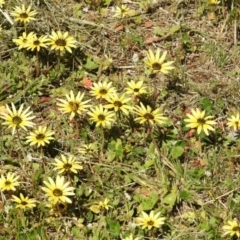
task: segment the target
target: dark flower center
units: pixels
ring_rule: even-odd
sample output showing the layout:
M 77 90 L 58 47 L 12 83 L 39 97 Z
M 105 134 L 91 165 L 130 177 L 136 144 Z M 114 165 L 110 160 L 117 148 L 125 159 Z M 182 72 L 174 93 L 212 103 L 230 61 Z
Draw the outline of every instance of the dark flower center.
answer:
M 57 210 L 58 211 L 62 212 L 66 210 L 67 206 L 66 204 L 62 203 L 57 203 L 56 202 L 55 207 Z
M 25 205 L 24 206 L 28 204 L 26 201 L 21 201 L 21 205 Z
M 105 89 L 100 89 L 99 93 L 102 95 L 106 95 L 108 91 Z
M 65 47 L 67 44 L 66 45 L 66 40 L 64 39 L 57 39 L 55 42 L 56 45 L 59 46 Z
M 151 113 L 147 113 L 143 115 L 144 118 L 148 120 L 153 120 L 154 118 L 154 117 Z
M 15 125 L 19 125 L 22 121 L 22 118 L 18 116 L 14 116 L 12 119 L 12 121 Z
M 11 185 L 12 183 L 10 181 L 6 181 L 5 184 L 7 186 Z
M 36 137 L 37 140 L 41 140 L 45 139 L 45 135 L 41 133 L 39 134 L 37 134 Z
M 235 121 L 235 124 L 238 128 L 239 125 L 239 121 Z
M 32 43 L 36 46 L 40 45 L 40 41 L 38 40 L 36 40 Z
M 53 194 L 54 196 L 59 197 L 63 195 L 63 194 L 62 190 L 56 188 L 56 189 L 53 190 Z
M 100 121 L 104 121 L 105 120 L 105 116 L 103 114 L 99 114 L 101 115 L 98 115 L 98 120 Z
M 72 168 L 72 164 L 67 163 L 63 165 L 63 168 L 67 171 L 68 171 Z
M 72 111 L 77 111 L 79 107 L 79 104 L 75 102 L 69 102 L 70 107 Z
M 154 70 L 161 70 L 162 67 L 160 63 L 159 63 L 156 62 L 152 64 L 153 71 Z
M 30 16 L 26 13 L 22 13 L 18 16 L 20 16 L 20 18 L 25 19 L 29 17 Z
M 240 226 L 234 226 L 232 229 L 233 232 L 239 232 L 240 230 Z
M 27 40 L 25 37 L 22 41 L 23 41 L 24 44 L 25 42 L 26 44 Z
M 154 221 L 150 220 L 148 222 L 147 220 L 147 225 L 151 226 L 154 225 Z
M 205 119 L 199 118 L 198 120 L 197 118 L 197 123 L 201 124 L 199 125 L 204 125 L 206 123 Z
M 114 107 L 115 106 L 119 108 L 122 107 L 123 103 L 122 105 L 122 102 L 118 101 L 115 101 L 114 103 Z
M 139 88 L 134 88 L 133 91 L 135 92 L 139 92 Z

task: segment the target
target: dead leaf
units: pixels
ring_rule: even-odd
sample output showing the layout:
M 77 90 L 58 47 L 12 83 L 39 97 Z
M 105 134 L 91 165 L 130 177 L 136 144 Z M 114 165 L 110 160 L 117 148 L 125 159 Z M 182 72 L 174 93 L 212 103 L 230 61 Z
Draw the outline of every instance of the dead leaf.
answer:
M 82 81 L 85 88 L 90 89 L 91 88 L 93 84 L 91 80 L 87 77 L 84 77 Z
M 121 31 L 125 28 L 124 27 L 123 25 L 119 25 L 115 27 L 114 30 L 117 31 Z
M 153 22 L 149 21 L 145 22 L 144 26 L 147 28 L 149 28 L 153 26 Z
M 157 42 L 161 39 L 158 37 L 149 37 L 151 38 L 147 38 L 144 43 L 146 44 L 150 44 L 156 42 Z

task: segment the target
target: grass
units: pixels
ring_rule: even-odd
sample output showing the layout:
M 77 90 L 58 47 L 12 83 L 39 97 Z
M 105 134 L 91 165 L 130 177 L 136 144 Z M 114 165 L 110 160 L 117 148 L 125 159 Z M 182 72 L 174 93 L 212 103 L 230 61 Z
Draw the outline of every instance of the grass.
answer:
M 42 148 L 26 144 L 26 136 L 30 133 L 19 128 L 20 144 L 17 134 L 12 135 L 11 130 L 1 124 L 0 146 L 1 176 L 11 171 L 17 174 L 21 183 L 16 191 L 1 191 L 0 216 L 0 240 L 11 239 L 73 239 L 106 240 L 123 239 L 132 234 L 135 238 L 152 240 L 163 239 L 190 239 L 237 239 L 237 235 L 224 237 L 222 227 L 230 220 L 240 221 L 239 192 L 239 132 L 227 127 L 227 119 L 239 111 L 239 96 L 240 62 L 238 54 L 239 50 L 239 2 L 222 1 L 216 6 L 211 6 L 205 1 L 134 1 L 126 5 L 135 12 L 130 16 L 122 18 L 114 17 L 114 8 L 121 5 L 121 1 L 108 0 L 64 1 L 40 0 L 33 3 L 32 8 L 37 11 L 36 20 L 27 24 L 27 32 L 34 31 L 39 35 L 48 35 L 53 30 L 67 31 L 78 41 L 72 53 L 66 52 L 62 53 L 58 65 L 58 52 L 43 49 L 39 53 L 40 70 L 38 74 L 36 54 L 25 49 L 19 50 L 12 39 L 18 37 L 24 30 L 23 24 L 19 23 L 10 24 L 2 14 L 0 18 L 1 27 L 0 36 L 0 112 L 5 111 L 4 105 L 14 103 L 17 108 L 24 103 L 25 107 L 30 106 L 36 118 L 33 120 L 36 126 L 45 125 L 54 132 L 54 140 Z M 143 79 L 148 92 L 130 101 L 135 107 L 140 101 L 154 109 L 159 107 L 168 119 L 164 124 L 152 127 L 135 123 L 136 114 L 132 112 L 128 117 L 118 117 L 111 126 L 102 130 L 92 122 L 86 112 L 69 120 L 69 114 L 63 114 L 57 107 L 58 99 L 63 99 L 72 90 L 75 94 L 79 91 L 85 93 L 84 99 L 89 99 L 94 107 L 99 103 L 90 93 L 90 84 L 105 80 L 109 80 L 119 93 L 123 93 L 128 81 Z M 61 155 L 74 155 L 84 168 L 75 174 L 68 174 L 64 176 L 75 189 L 71 204 L 48 207 L 48 200 L 41 188 L 48 177 L 56 178 L 57 174 L 52 164 Z M 198 107 L 216 119 L 215 131 L 206 136 L 186 127 L 186 114 Z M 174 61 L 175 68 L 167 75 L 161 73 L 153 74 L 145 65 L 143 61 L 149 48 L 155 52 L 157 48 L 167 51 L 166 61 Z M 141 216 L 142 211 L 148 213 L 152 210 L 166 218 L 165 223 L 158 228 L 147 230 L 137 225 L 136 218 Z M 19 196 L 19 192 L 37 200 L 36 207 L 25 211 L 16 207 L 15 203 L 11 201 L 13 195 Z M 84 154 L 79 151 L 84 145 L 94 143 L 95 148 L 91 155 Z M 11 12 L 16 5 L 15 1 L 10 0 L 2 6 L 2 11 Z M 109 199 L 108 208 L 100 207 L 99 202 Z M 25 1 L 27 7 L 31 1 Z

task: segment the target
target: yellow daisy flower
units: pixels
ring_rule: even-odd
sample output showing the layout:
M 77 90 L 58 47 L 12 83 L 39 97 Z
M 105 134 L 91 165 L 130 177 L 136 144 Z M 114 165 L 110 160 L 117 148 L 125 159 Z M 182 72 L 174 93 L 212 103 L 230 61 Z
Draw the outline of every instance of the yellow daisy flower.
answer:
M 1 176 L 0 181 L 0 190 L 3 191 L 5 190 L 10 191 L 8 190 L 16 191 L 16 190 L 15 186 L 16 187 L 20 185 L 20 182 L 17 181 L 19 177 L 20 176 L 16 176 L 15 173 L 12 173 L 8 172 L 6 178 L 5 176 Z
M 72 92 L 71 90 L 69 95 L 67 94 L 66 96 L 67 100 L 59 99 L 57 100 L 60 101 L 56 104 L 59 106 L 59 110 L 62 111 L 63 111 L 64 115 L 66 113 L 71 113 L 70 116 L 70 120 L 72 120 L 76 114 L 82 114 L 88 108 L 92 106 L 87 104 L 90 100 L 82 101 L 83 97 L 84 97 L 84 93 L 82 93 L 78 92 L 75 98 L 73 91 Z
M 128 102 L 132 100 L 131 98 L 126 98 L 124 94 L 120 96 L 119 97 L 116 93 L 108 97 L 106 97 L 106 100 L 110 103 L 106 105 L 104 105 L 104 108 L 110 109 L 114 109 L 115 112 L 122 112 L 126 115 L 128 115 L 130 110 L 132 110 L 132 106 L 127 105 Z
M 229 127 L 233 127 L 234 131 L 237 131 L 240 127 L 240 117 L 238 112 L 236 115 L 231 115 L 231 118 L 226 119 L 228 120 L 227 126 L 228 125 Z
M 5 1 L 4 0 L 0 0 L 0 8 L 2 8 L 2 7 L 5 3 Z
M 140 238 L 139 237 L 133 238 L 133 235 L 131 233 L 129 236 L 122 239 L 123 240 L 140 240 Z
M 109 205 L 109 201 L 111 201 L 107 198 L 105 198 L 104 201 L 99 201 L 98 205 L 102 208 L 106 209 L 107 211 L 110 207 L 111 208 L 113 207 Z
M 62 51 L 66 50 L 71 53 L 73 53 L 72 52 L 71 48 L 75 48 L 77 47 L 76 45 L 77 41 L 73 38 L 74 37 L 68 36 L 68 32 L 63 33 L 60 31 L 54 32 L 56 31 L 52 31 L 52 33 L 53 34 L 49 35 L 50 43 L 49 43 L 51 46 L 51 50 L 57 50 Z
M 45 126 L 39 126 L 37 129 L 32 132 L 30 132 L 29 136 L 26 137 L 27 139 L 26 143 L 30 143 L 30 146 L 37 144 L 37 147 L 44 146 L 50 143 L 50 140 L 55 139 L 51 136 L 55 133 L 53 131 L 47 130 L 47 127 Z
M 48 42 L 49 40 L 47 36 L 43 36 L 37 37 L 36 34 L 32 34 L 34 35 L 30 38 L 28 40 L 26 43 L 26 45 L 27 49 L 32 51 L 36 49 L 36 51 L 40 51 L 41 48 L 47 48 Z
M 100 201 L 96 204 L 90 206 L 92 207 L 88 208 L 93 212 L 97 214 L 100 213 L 101 209 L 103 209 L 110 210 L 108 209 L 113 207 L 108 204 L 110 200 L 107 198 L 105 198 L 104 201 Z
M 60 174 L 64 172 L 70 172 L 77 173 L 77 170 L 82 169 L 83 169 L 83 166 L 77 161 L 76 161 L 75 157 L 71 156 L 70 155 L 67 159 L 64 155 L 61 154 L 61 160 L 60 160 L 57 158 L 55 158 L 55 163 L 53 163 L 51 164 L 55 166 L 54 170 L 61 170 L 57 173 Z
M 125 5 L 120 5 L 122 6 L 117 7 L 119 6 L 116 7 L 115 14 L 114 13 L 113 17 L 118 17 L 123 18 L 129 16 L 131 12 L 130 8 L 129 8 Z
M 132 81 L 128 82 L 127 83 L 128 87 L 126 88 L 125 89 L 127 94 L 132 94 L 136 96 L 139 95 L 146 93 L 146 88 L 147 87 L 143 86 L 143 81 L 141 80 L 137 82 Z
M 220 1 L 214 0 L 209 0 L 209 5 L 216 5 L 220 4 Z
M 67 196 L 71 196 L 75 195 L 72 191 L 76 188 L 72 187 L 69 187 L 70 183 L 71 182 L 64 182 L 64 177 L 62 177 L 58 175 L 56 178 L 56 182 L 55 183 L 51 177 L 48 177 L 49 182 L 45 181 L 43 181 L 46 186 L 47 187 L 42 187 L 43 192 L 44 191 L 50 202 L 52 202 L 56 203 L 60 201 L 61 202 L 66 202 L 70 203 L 72 202 L 70 198 Z
M 106 109 L 105 110 L 101 104 L 98 106 L 97 106 L 94 108 L 89 112 L 88 111 L 88 116 L 89 114 L 91 118 L 89 119 L 96 123 L 97 128 L 99 126 L 105 127 L 110 126 L 113 121 L 114 123 L 115 117 L 115 113 L 113 112 L 111 112 Z
M 20 192 L 20 197 L 19 197 L 12 195 L 13 199 L 11 200 L 17 203 L 17 206 L 15 207 L 23 209 L 26 210 L 24 209 L 29 209 L 35 207 L 36 205 L 36 200 L 28 197 L 23 197 L 25 196 L 21 193 Z
M 107 83 L 107 81 L 103 81 L 105 82 L 93 83 L 93 86 L 91 88 L 90 94 L 98 99 L 102 98 L 105 99 L 108 97 L 109 97 L 116 92 L 114 87 L 112 87 L 112 82 Z
M 30 20 L 34 20 L 36 19 L 32 16 L 35 16 L 37 14 L 37 10 L 36 12 L 35 10 L 31 11 L 31 6 L 30 6 L 26 9 L 24 4 L 22 4 L 22 7 L 18 7 L 18 6 L 13 9 L 15 10 L 11 13 L 9 14 L 15 18 L 14 21 L 19 21 L 25 23 L 32 21 Z
M 84 144 L 80 147 L 78 151 L 83 155 L 89 156 L 93 156 L 95 152 L 96 153 L 97 152 L 97 148 L 96 144 L 91 143 L 89 144 Z
M 27 48 L 28 46 L 28 42 L 33 38 L 34 32 L 30 32 L 27 36 L 26 32 L 23 32 L 22 36 L 20 36 L 16 39 L 11 40 L 17 45 L 18 45 L 18 48 L 19 50 L 23 48 Z
M 205 117 L 205 111 L 201 111 L 197 108 L 196 110 L 191 109 L 192 113 L 193 114 L 187 114 L 188 119 L 183 120 L 188 123 L 186 126 L 186 127 L 193 128 L 197 128 L 197 133 L 200 134 L 202 130 L 203 130 L 206 135 L 210 135 L 209 134 L 208 130 L 213 131 L 214 131 L 214 128 L 211 126 L 217 124 L 216 121 L 212 120 L 208 120 L 214 117 L 213 116 L 209 116 Z
M 24 104 L 21 105 L 19 109 L 20 110 L 16 110 L 15 104 L 11 103 L 12 107 L 12 111 L 8 105 L 6 105 L 6 110 L 7 108 L 8 113 L 1 112 L 0 114 L 0 118 L 4 119 L 5 121 L 6 122 L 2 123 L 4 125 L 8 125 L 8 128 L 12 128 L 12 134 L 14 134 L 16 129 L 18 128 L 22 128 L 27 131 L 26 127 L 34 127 L 32 126 L 36 124 L 30 121 L 36 117 L 34 116 L 29 116 L 33 113 L 30 111 L 29 112 L 30 107 L 23 111 L 23 108 Z
M 223 236 L 228 235 L 232 236 L 237 235 L 235 236 L 240 237 L 240 226 L 238 222 L 234 220 L 230 221 L 229 219 L 228 224 L 229 225 L 225 225 L 222 227 L 223 231 L 225 231 L 223 235 Z
M 154 72 L 152 73 L 161 72 L 165 74 L 168 74 L 169 72 L 169 70 L 174 69 L 174 66 L 170 66 L 174 63 L 174 61 L 170 61 L 165 63 L 163 63 L 166 57 L 167 53 L 167 51 L 164 51 L 162 56 L 160 58 L 160 50 L 158 47 L 155 57 L 151 49 L 147 52 L 147 59 L 144 60 L 145 64 Z
M 159 211 L 157 214 L 154 214 L 154 211 L 151 211 L 150 214 L 148 214 L 143 211 L 142 213 L 142 217 L 139 217 L 135 219 L 136 223 L 140 226 L 143 228 L 141 229 L 148 228 L 149 231 L 152 227 L 154 227 L 158 228 L 162 225 L 163 225 L 166 218 L 164 217 L 159 217 L 160 213 Z
M 133 120 L 137 121 L 141 123 L 139 124 L 148 123 L 152 125 L 157 123 L 158 124 L 163 124 L 167 119 L 167 118 L 162 116 L 164 115 L 162 114 L 160 109 L 158 108 L 154 110 L 149 106 L 145 107 L 140 101 L 140 106 L 138 106 L 134 108 L 134 112 L 139 116 Z

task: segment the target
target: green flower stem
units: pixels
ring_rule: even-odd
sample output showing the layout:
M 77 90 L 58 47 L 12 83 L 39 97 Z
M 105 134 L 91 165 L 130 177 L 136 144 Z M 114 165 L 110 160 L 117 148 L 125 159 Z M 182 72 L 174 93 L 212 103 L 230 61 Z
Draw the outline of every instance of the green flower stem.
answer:
M 60 49 L 57 54 L 57 70 L 60 70 L 60 60 L 61 54 Z
M 158 143 L 157 143 L 153 133 L 153 129 L 151 129 L 151 135 L 152 141 L 154 144 L 155 148 L 156 148 L 159 160 L 159 162 L 161 162 L 168 167 L 176 174 L 177 174 L 177 171 L 173 164 L 163 155 L 162 156 L 161 151 L 159 147 Z M 154 161 L 154 166 L 158 177 L 162 176 L 160 174 L 160 172 L 159 167 L 156 161 Z
M 40 72 L 40 68 L 39 55 L 38 51 L 36 49 L 36 77 L 39 77 Z
M 20 138 L 19 130 L 20 129 L 16 128 L 17 135 L 19 146 L 24 157 L 25 159 L 27 157 L 26 153 L 24 149 Z M 20 160 L 21 161 L 22 161 L 21 157 Z
M 103 152 L 105 140 L 104 134 L 104 130 L 102 126 L 101 128 L 102 142 L 100 150 L 99 159 L 99 161 L 102 161 L 103 157 Z

